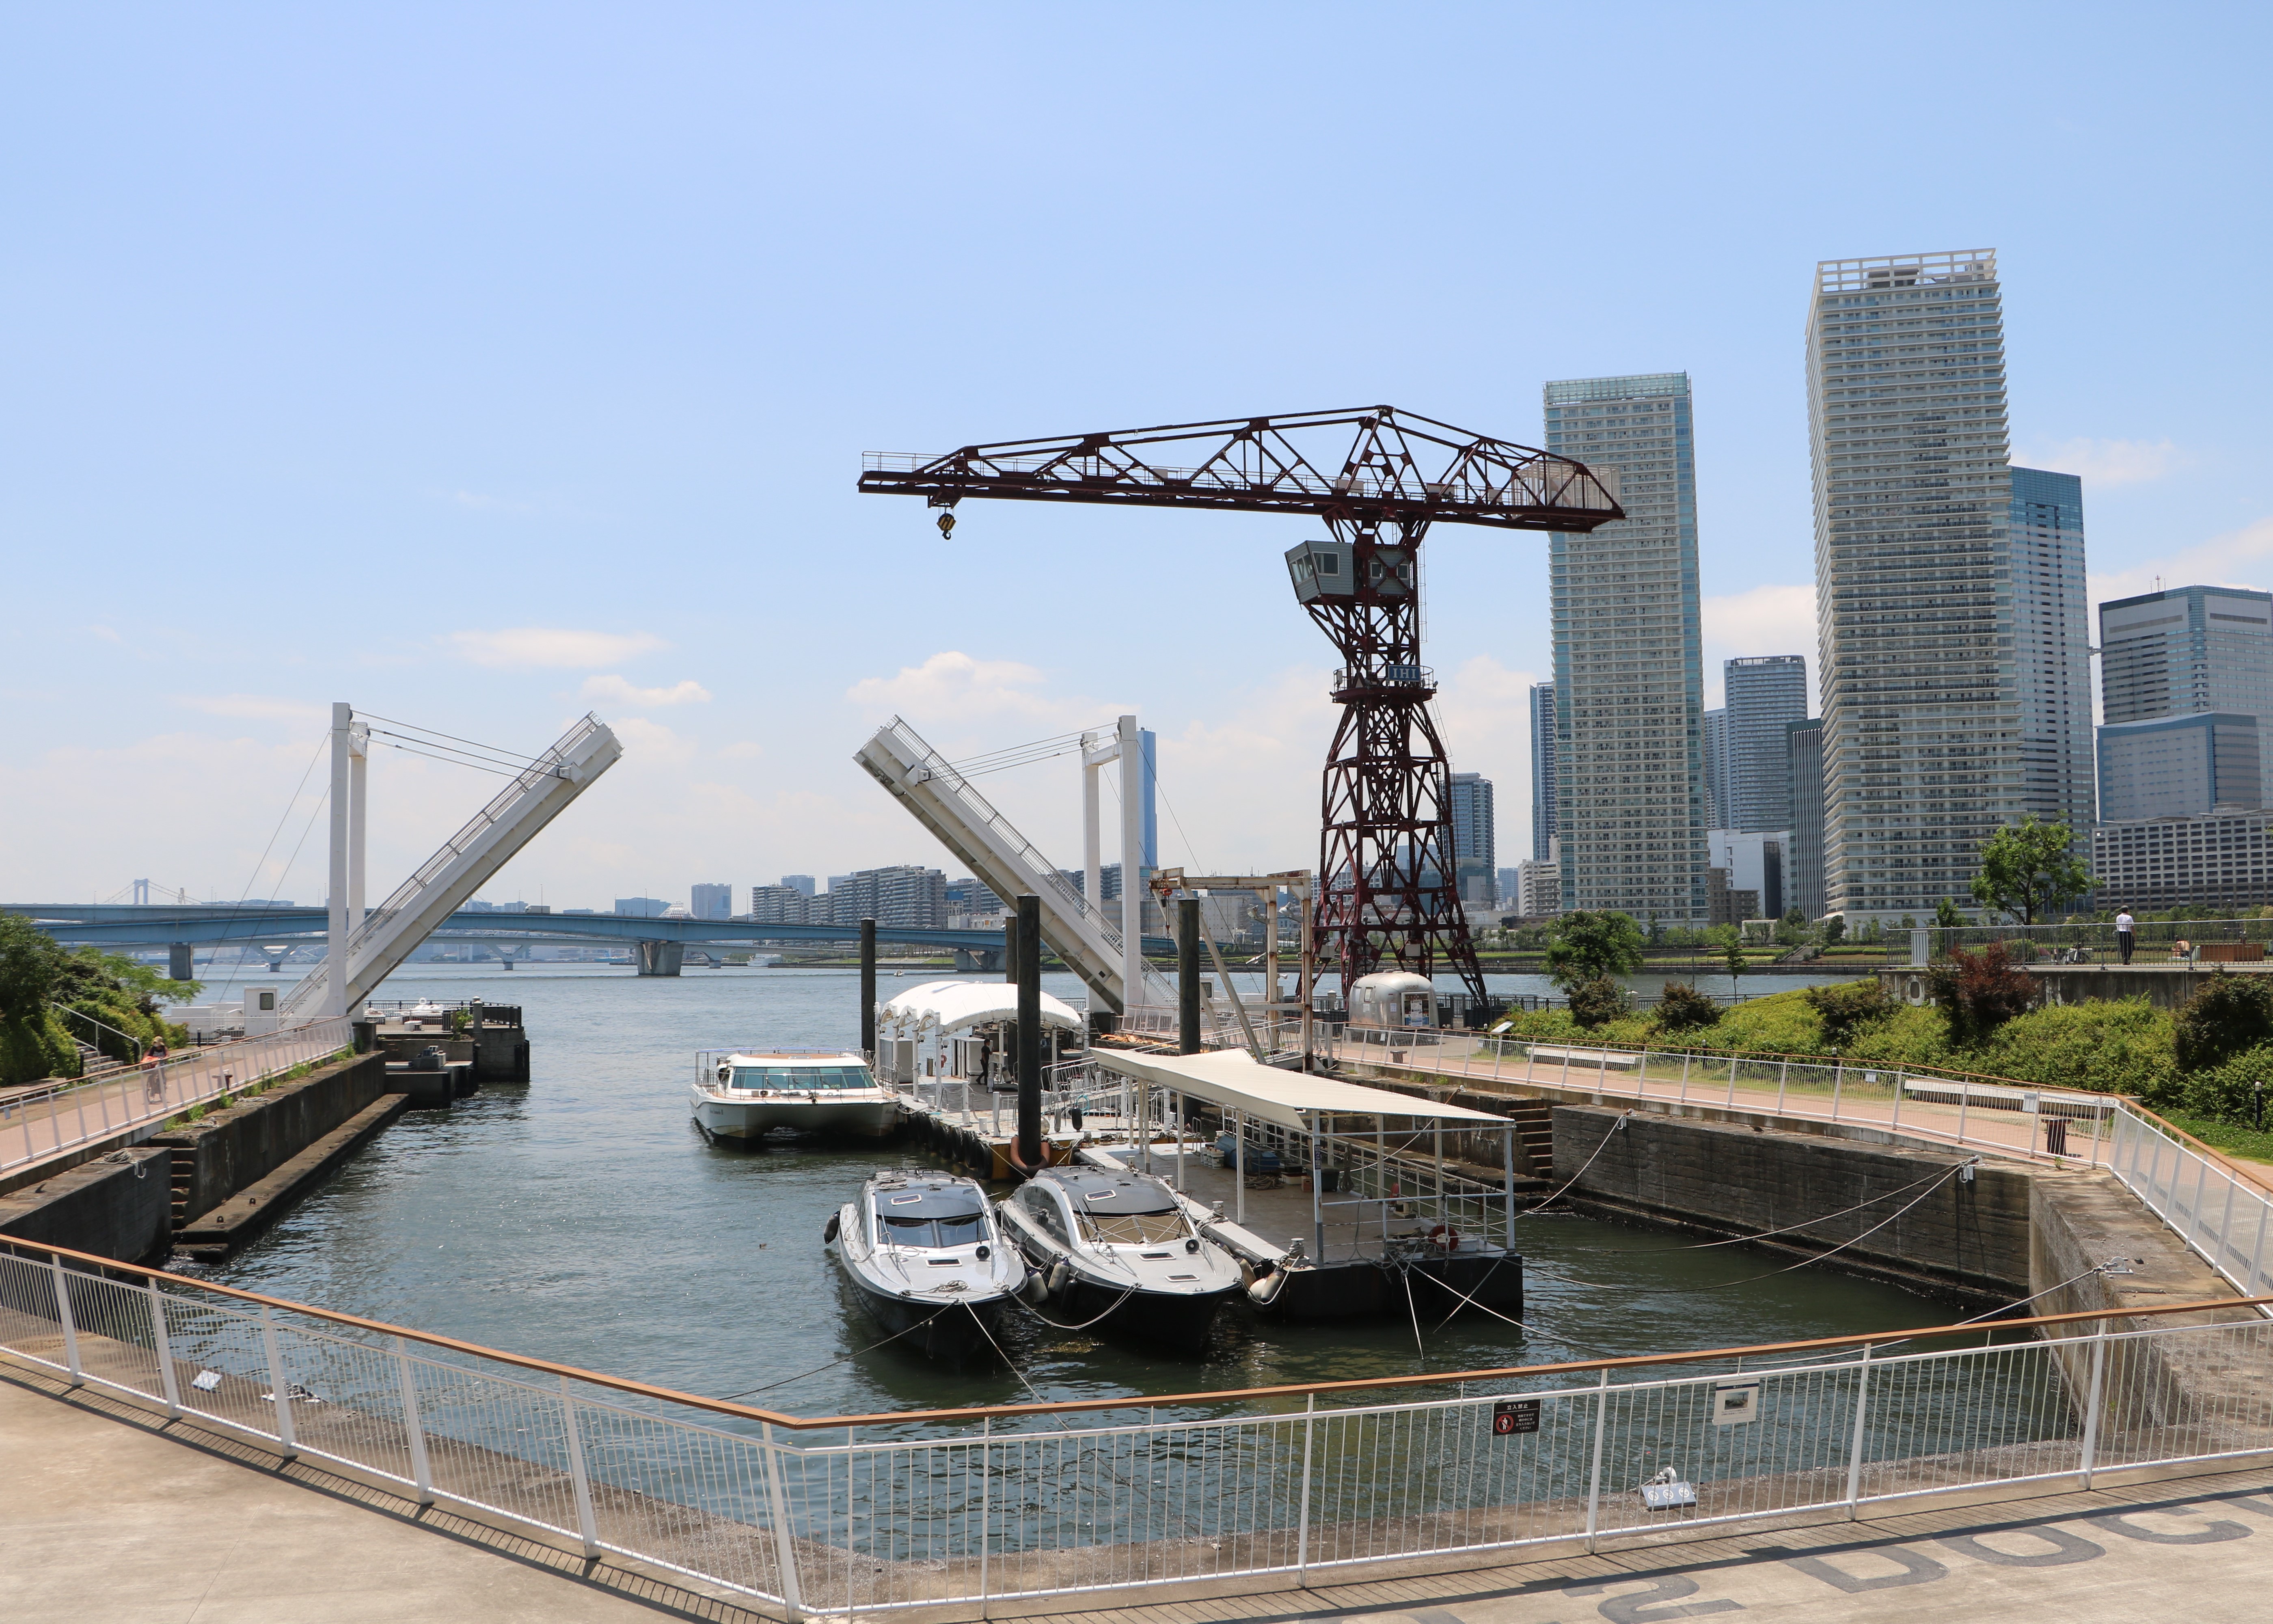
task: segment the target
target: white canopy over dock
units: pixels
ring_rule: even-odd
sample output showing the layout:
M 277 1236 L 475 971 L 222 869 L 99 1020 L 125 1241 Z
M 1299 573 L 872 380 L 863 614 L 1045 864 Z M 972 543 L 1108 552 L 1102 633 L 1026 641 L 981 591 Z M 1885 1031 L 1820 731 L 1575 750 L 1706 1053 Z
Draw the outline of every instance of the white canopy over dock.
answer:
M 942 981 L 924 983 L 898 995 L 878 1011 L 879 1031 L 894 1036 L 951 1035 L 980 1025 L 1016 1019 L 1016 988 L 1009 983 Z M 1039 996 L 1042 1026 L 1079 1032 L 1084 1028 L 1083 1014 L 1046 992 Z
M 1098 1048 L 1089 1056 L 1099 1068 L 1287 1129 L 1308 1132 L 1323 1117 L 1359 1116 L 1502 1131 L 1509 1125 L 1505 1116 L 1331 1078 L 1299 1073 L 1258 1064 L 1245 1050 L 1221 1050 L 1187 1056 L 1145 1054 Z

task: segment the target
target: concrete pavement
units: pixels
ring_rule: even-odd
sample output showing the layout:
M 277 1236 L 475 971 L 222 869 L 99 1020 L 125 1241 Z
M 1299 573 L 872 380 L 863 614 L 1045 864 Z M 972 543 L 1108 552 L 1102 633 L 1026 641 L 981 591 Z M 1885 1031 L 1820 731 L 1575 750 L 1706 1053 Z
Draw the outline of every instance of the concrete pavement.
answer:
M 1624 1624 L 1744 1611 L 1769 1624 L 1908 1624 L 1920 1618 L 1994 1618 L 2000 1624 L 2121 1624 L 2169 1618 L 2208 1624 L 2263 1619 L 2273 1590 L 2273 1462 L 2239 1470 L 1865 1517 L 1853 1523 L 1834 1516 L 1660 1544 L 1428 1572 L 1421 1563 L 1319 1571 L 1306 1591 L 1279 1577 L 1144 1592 L 995 1604 L 993 1616 L 1071 1619 L 1084 1624 L 1255 1624 L 1346 1619 L 1394 1624 Z M 0 1613 L 15 1624 L 128 1616 L 150 1624 L 584 1624 L 690 1618 L 740 1624 L 765 1616 L 726 1594 L 638 1564 L 582 1561 L 575 1553 L 436 1510 L 199 1428 L 80 1391 L 21 1366 L 0 1362 Z M 911 1620 L 975 1617 L 967 1608 L 917 1610 Z

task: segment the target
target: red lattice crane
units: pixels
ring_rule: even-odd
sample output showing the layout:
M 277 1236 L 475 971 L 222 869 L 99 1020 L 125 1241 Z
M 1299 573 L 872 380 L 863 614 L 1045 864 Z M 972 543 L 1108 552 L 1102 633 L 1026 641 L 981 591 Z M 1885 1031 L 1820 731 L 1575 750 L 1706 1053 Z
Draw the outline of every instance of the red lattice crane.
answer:
M 1447 757 L 1428 704 L 1437 688 L 1422 660 L 1418 545 L 1437 521 L 1521 530 L 1587 532 L 1624 515 L 1609 481 L 1576 462 L 1379 406 L 971 446 L 935 457 L 872 455 L 864 460 L 860 491 L 925 496 L 949 535 L 956 505 L 965 497 L 1298 514 L 1323 519 L 1332 538 L 1303 543 L 1286 554 L 1297 596 L 1340 653 L 1332 695 L 1344 709 L 1325 768 L 1316 928 L 1320 965 L 1338 966 L 1345 987 L 1387 961 L 1424 975 L 1456 971 L 1480 1005 L 1487 996 L 1457 890 Z

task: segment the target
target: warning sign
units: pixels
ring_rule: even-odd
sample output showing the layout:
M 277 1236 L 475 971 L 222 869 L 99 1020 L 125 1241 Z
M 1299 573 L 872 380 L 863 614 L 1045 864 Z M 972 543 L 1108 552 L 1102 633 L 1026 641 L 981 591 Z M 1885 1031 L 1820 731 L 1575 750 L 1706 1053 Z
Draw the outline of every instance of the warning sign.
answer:
M 1537 1432 L 1541 1429 L 1542 1401 L 1535 1399 L 1496 1401 L 1493 1414 L 1493 1431 L 1496 1435 L 1504 1436 Z

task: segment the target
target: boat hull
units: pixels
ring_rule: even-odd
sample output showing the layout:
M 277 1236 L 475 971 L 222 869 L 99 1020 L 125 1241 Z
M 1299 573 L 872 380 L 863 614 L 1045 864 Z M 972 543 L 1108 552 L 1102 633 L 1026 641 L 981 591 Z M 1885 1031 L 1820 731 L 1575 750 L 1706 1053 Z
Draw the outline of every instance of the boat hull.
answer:
M 1311 1321 L 1390 1316 L 1402 1319 L 1414 1312 L 1436 1317 L 1475 1312 L 1474 1304 L 1518 1320 L 1523 1316 L 1522 1264 L 1520 1255 L 1482 1253 L 1416 1258 L 1403 1263 L 1366 1259 L 1280 1271 L 1285 1277 L 1266 1301 L 1256 1300 L 1257 1309 L 1272 1317 Z
M 1206 1293 L 1174 1294 L 1127 1289 L 1077 1276 L 1032 1312 L 1051 1327 L 1062 1330 L 1096 1330 L 1114 1336 L 1144 1342 L 1182 1353 L 1196 1354 L 1204 1350 L 1221 1308 L 1239 1289 L 1236 1284 Z
M 1007 1298 L 957 1299 L 943 1304 L 934 1299 L 913 1298 L 873 1286 L 854 1269 L 845 1269 L 865 1314 L 880 1330 L 896 1339 L 894 1343 L 929 1357 L 956 1363 L 995 1357 Z
M 811 1101 L 799 1098 L 724 1101 L 698 1094 L 693 1110 L 696 1122 L 711 1138 L 737 1141 L 756 1140 L 782 1129 L 811 1136 L 879 1139 L 889 1137 L 899 1126 L 898 1103 L 891 1098 Z

